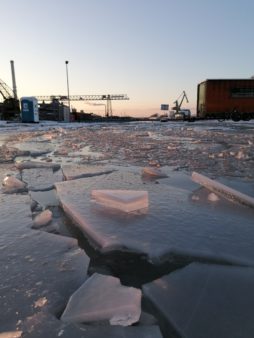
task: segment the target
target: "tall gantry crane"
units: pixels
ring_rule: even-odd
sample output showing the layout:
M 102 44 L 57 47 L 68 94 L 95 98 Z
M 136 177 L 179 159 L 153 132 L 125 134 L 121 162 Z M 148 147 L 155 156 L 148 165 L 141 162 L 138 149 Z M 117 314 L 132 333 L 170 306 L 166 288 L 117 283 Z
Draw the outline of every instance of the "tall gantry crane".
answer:
M 107 101 L 106 108 L 106 117 L 111 117 L 112 115 L 112 105 L 111 101 L 114 100 L 129 100 L 129 97 L 125 94 L 108 94 L 104 95 L 72 95 L 68 97 L 68 96 L 59 95 L 43 96 L 36 96 L 37 100 L 40 101 L 51 101 L 55 100 L 62 101 L 69 101 L 67 100 L 74 101 Z

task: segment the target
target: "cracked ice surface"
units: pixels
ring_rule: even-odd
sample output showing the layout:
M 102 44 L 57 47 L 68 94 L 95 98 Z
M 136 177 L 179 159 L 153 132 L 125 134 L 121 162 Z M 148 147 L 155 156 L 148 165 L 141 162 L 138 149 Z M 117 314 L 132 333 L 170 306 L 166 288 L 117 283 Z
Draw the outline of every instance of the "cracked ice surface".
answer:
M 72 295 L 62 316 L 61 319 L 66 322 L 86 323 L 100 321 L 109 321 L 111 325 L 115 325 L 128 326 L 138 321 L 141 314 L 141 290 L 130 287 L 122 286 L 119 279 L 114 277 L 102 275 L 95 273 Z
M 8 195 L 0 194 L 0 227 L 1 231 L 0 242 L 0 301 L 1 307 L 0 326 L 1 332 L 13 331 L 19 329 L 23 330 L 22 326 L 24 321 L 38 311 L 38 304 L 42 304 L 42 308 L 55 313 L 62 309 L 67 300 L 70 296 L 86 279 L 86 272 L 89 262 L 89 258 L 85 255 L 84 251 L 79 248 L 76 240 L 71 238 L 53 235 L 43 232 L 31 230 L 32 220 L 30 206 L 31 201 L 29 195 L 18 195 L 16 194 Z
M 56 176 L 53 172 L 52 168 L 34 168 L 32 169 L 26 169 L 22 170 L 22 180 L 27 183 L 27 186 L 29 190 L 34 191 L 40 191 L 49 190 L 53 189 L 54 185 L 55 182 L 63 180 L 61 178 L 61 176 Z
M 254 269 L 252 268 L 201 264 L 197 263 L 193 263 L 188 266 L 143 286 L 144 295 L 150 302 L 155 312 L 161 316 L 163 330 L 167 337 L 170 333 L 177 332 L 179 336 L 189 338 L 223 338 L 227 337 L 234 338 L 252 338 L 254 330 L 253 314 L 254 304 Z
M 63 174 L 65 179 L 67 180 L 71 180 L 80 178 L 85 177 L 90 177 L 105 174 L 112 173 L 113 169 L 103 166 L 99 166 L 93 165 L 95 166 L 81 165 L 77 165 L 79 164 L 75 165 L 63 165 L 62 168 Z
M 82 179 L 74 181 L 57 183 L 56 186 L 58 195 L 63 208 L 68 215 L 74 220 L 86 237 L 104 253 L 115 249 L 128 250 L 145 254 L 154 262 L 160 262 L 173 256 L 183 258 L 187 260 L 200 259 L 238 263 L 254 266 L 254 238 L 253 213 L 250 209 L 234 204 L 222 199 L 219 203 L 210 202 L 207 197 L 203 198 L 201 193 L 199 201 L 193 201 L 192 196 L 199 187 L 195 184 L 183 186 L 178 177 L 175 181 L 173 171 L 170 178 L 160 181 L 160 184 L 148 183 L 144 184 L 139 175 L 124 170 L 96 178 Z M 146 189 L 149 194 L 149 212 L 145 214 L 125 214 L 97 208 L 90 202 L 90 192 L 94 189 L 135 189 Z M 192 179 L 182 174 L 182 182 Z

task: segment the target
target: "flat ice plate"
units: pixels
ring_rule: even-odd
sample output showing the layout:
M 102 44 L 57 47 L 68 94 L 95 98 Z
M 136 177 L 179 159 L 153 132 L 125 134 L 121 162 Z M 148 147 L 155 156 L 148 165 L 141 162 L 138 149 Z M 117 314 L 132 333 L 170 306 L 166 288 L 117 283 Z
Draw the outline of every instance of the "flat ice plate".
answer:
M 254 239 L 253 210 L 249 208 L 221 199 L 217 202 L 212 202 L 207 199 L 208 192 L 192 182 L 190 176 L 183 175 L 181 184 L 178 172 L 174 180 L 174 173 L 170 173 L 170 177 L 158 183 L 154 182 L 146 183 L 142 182 L 141 175 L 124 171 L 120 171 L 97 178 L 86 178 L 69 182 L 56 183 L 57 191 L 64 210 L 78 225 L 85 235 L 103 252 L 119 249 L 126 249 L 145 254 L 154 262 L 158 262 L 169 257 L 184 257 L 191 260 L 195 257 L 207 260 L 244 264 L 254 266 Z M 93 189 L 124 189 L 147 190 L 149 194 L 149 210 L 146 214 L 134 215 L 126 213 L 112 212 L 106 209 L 98 210 L 90 203 L 90 194 Z M 192 200 L 193 195 L 198 196 L 198 199 Z

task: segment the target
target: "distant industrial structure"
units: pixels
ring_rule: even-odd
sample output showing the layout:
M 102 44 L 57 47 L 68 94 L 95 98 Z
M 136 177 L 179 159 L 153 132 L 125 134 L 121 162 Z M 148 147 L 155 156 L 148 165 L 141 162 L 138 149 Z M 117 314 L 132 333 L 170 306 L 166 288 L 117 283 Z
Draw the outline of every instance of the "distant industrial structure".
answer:
M 69 101 L 106 101 L 105 108 L 106 106 L 105 113 L 105 117 L 108 118 L 112 117 L 112 100 L 130 100 L 126 94 L 107 94 L 105 95 L 77 95 L 65 96 L 61 95 L 41 96 L 35 96 L 39 103 L 40 119 L 51 119 L 61 121 L 66 121 L 68 112 L 67 111 L 68 106 L 64 104 Z M 77 116 L 77 112 L 75 110 L 70 116 L 69 120 L 72 120 L 71 117 L 75 119 L 75 116 Z M 78 113 L 79 115 L 86 114 L 82 116 L 88 116 L 92 114 Z
M 12 60 L 10 61 L 11 65 L 12 81 L 13 89 L 10 88 L 5 82 L 0 79 L 0 93 L 2 97 L 2 102 L 0 102 L 0 119 L 6 120 L 13 119 L 14 119 L 20 116 L 20 106 L 17 94 L 16 80 L 15 77 L 14 63 Z
M 22 105 L 22 99 L 18 99 L 14 65 L 14 61 L 11 61 L 12 86 L 12 90 L 4 81 L 0 80 L 0 99 L 2 95 L 2 102 L 0 102 L 0 120 L 12 120 L 20 119 L 24 122 L 37 122 L 37 117 L 35 118 L 35 100 L 38 102 L 38 110 L 39 120 L 51 120 L 68 122 L 78 120 L 76 121 L 93 120 L 95 115 L 83 112 L 84 111 L 78 112 L 74 109 L 70 112 L 70 101 L 106 101 L 105 106 L 105 118 L 113 118 L 112 105 L 112 100 L 129 100 L 128 96 L 124 94 L 87 95 L 74 95 L 70 96 L 60 95 L 40 96 L 28 97 L 24 97 L 24 105 Z M 21 104 L 21 110 L 20 107 L 20 102 Z

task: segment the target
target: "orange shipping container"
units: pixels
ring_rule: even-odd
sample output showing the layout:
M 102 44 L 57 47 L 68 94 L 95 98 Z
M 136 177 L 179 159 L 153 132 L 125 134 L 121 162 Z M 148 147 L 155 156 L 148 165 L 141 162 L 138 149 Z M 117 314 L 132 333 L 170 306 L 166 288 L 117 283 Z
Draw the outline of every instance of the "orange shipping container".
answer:
M 197 93 L 197 117 L 207 119 L 229 119 L 231 118 L 236 121 L 239 121 L 240 119 L 247 120 L 254 118 L 254 79 L 209 79 L 197 85 L 198 86 Z

